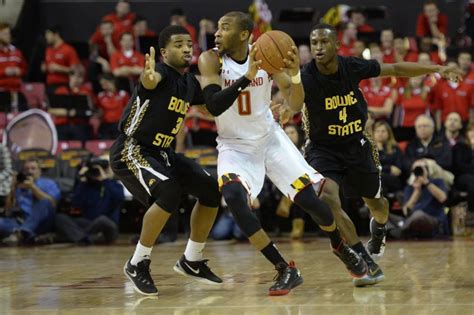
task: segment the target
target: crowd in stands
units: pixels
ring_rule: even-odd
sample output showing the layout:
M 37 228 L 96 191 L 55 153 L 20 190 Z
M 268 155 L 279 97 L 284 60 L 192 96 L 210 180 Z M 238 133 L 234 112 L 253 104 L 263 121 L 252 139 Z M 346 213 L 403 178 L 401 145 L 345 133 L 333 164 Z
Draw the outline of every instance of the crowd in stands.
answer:
M 339 24 L 340 55 L 374 59 L 384 63 L 408 61 L 425 64 L 456 65 L 464 72 L 464 80 L 456 83 L 445 80 L 436 74 L 407 79 L 390 77 L 369 79 L 362 82 L 360 87 L 367 101 L 370 118 L 366 128 L 372 136 L 381 161 L 383 189 L 391 204 L 389 235 L 396 238 L 445 236 L 450 234 L 447 206 L 466 199 L 469 216 L 474 214 L 474 65 L 472 61 L 472 46 L 460 47 L 448 34 L 448 17 L 442 14 L 434 1 L 426 1 L 413 24 L 417 37 L 408 37 L 388 28 L 376 29 L 370 25 L 364 10 L 357 8 L 350 10 L 346 21 Z M 2 102 L 7 98 L 9 105 L 1 112 L 2 130 L 8 117 L 4 112 L 15 114 L 32 107 L 39 108 L 51 114 L 60 141 L 80 141 L 79 150 L 91 139 L 113 140 L 118 134 L 118 122 L 144 66 L 144 54 L 150 45 L 156 45 L 158 30 L 149 29 L 147 19 L 134 13 L 128 1 L 118 0 L 115 11 L 101 18 L 89 40 L 89 57 L 83 61 L 63 36 L 60 26 L 50 26 L 43 32 L 47 45 L 41 69 L 45 75 L 40 105 L 29 103 L 31 96 L 23 81 L 29 66 L 22 52 L 12 44 L 11 26 L 0 22 L 0 91 Z M 7 147 L 0 145 L 0 236 L 5 244 L 62 241 L 85 244 L 114 241 L 118 237 L 120 211 L 124 201 L 124 189 L 114 178 L 106 162 L 91 163 L 91 158 L 74 166 L 74 185 L 65 191 L 61 185 L 41 173 L 41 161 L 37 159 L 12 160 Z M 305 214 L 277 191 L 270 183 L 266 183 L 261 195 L 252 205 L 261 217 L 282 218 L 261 221 L 270 222 L 265 228 L 277 231 L 285 224 L 291 229 L 291 238 L 302 238 L 305 228 Z M 215 147 L 216 127 L 212 116 L 202 109 L 192 107 L 188 113 L 185 131 L 179 135 L 177 150 L 184 151 L 204 147 Z M 170 24 L 183 26 L 191 33 L 194 49 L 191 71 L 197 71 L 197 59 L 200 53 L 213 47 L 216 21 L 201 19 L 198 29 L 188 23 L 184 11 L 178 8 L 170 12 Z M 211 235 L 215 239 L 245 239 L 224 205 Z M 297 114 L 284 129 L 298 148 L 303 150 L 304 136 L 301 114 Z M 352 218 L 362 215 L 360 201 L 346 200 L 343 204 Z M 301 66 L 312 60 L 310 47 L 304 43 L 298 46 Z M 277 103 L 282 101 L 280 93 L 274 89 L 271 100 Z M 67 211 L 57 212 L 58 205 L 64 205 L 64 198 L 68 199 Z M 367 229 L 368 223 L 357 229 Z

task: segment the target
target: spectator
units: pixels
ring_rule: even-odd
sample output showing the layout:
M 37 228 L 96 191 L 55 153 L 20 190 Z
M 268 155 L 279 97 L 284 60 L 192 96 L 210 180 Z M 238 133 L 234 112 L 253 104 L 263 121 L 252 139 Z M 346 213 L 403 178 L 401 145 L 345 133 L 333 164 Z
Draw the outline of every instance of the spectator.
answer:
M 148 28 L 148 22 L 144 16 L 137 15 L 133 25 L 133 33 L 135 41 L 135 44 L 136 50 L 141 51 L 139 52 L 149 51 L 149 47 L 141 47 L 140 43 L 140 39 L 143 38 L 157 39 L 157 33 L 152 30 Z M 148 45 L 153 42 L 147 41 L 147 45 Z
M 120 88 L 130 92 L 131 88 L 131 84 L 130 80 L 135 81 L 144 69 L 144 62 L 145 60 L 143 55 L 137 51 L 133 49 L 133 34 L 126 32 L 120 36 L 120 42 L 121 50 L 115 52 L 111 57 L 110 63 L 113 75 L 120 80 L 119 85 Z
M 342 28 L 342 32 L 340 32 L 339 38 L 340 42 L 340 46 L 338 52 L 339 55 L 346 56 L 352 56 L 353 52 L 354 44 L 357 39 L 357 30 L 356 26 L 352 23 L 348 23 L 343 25 Z
M 443 140 L 448 143 L 450 148 L 452 148 L 459 142 L 464 140 L 461 133 L 462 131 L 462 125 L 461 116 L 456 112 L 452 112 L 448 114 L 448 115 L 444 123 L 444 131 Z
M 12 172 L 13 174 L 11 156 L 8 147 L 1 143 L 0 144 L 0 217 L 6 215 L 6 210 L 9 206 L 9 198 L 12 186 Z
M 423 12 L 418 15 L 416 27 L 416 35 L 419 37 L 429 37 L 440 38 L 447 35 L 447 25 L 448 21 L 447 16 L 441 13 L 440 12 L 435 1 L 427 0 L 423 6 Z
M 298 47 L 300 66 L 302 66 L 312 61 L 313 59 L 310 48 L 308 45 L 303 44 L 298 46 Z
M 393 30 L 391 29 L 385 29 L 381 31 L 380 39 L 381 47 L 383 54 L 383 62 L 386 63 L 393 63 L 394 61 L 394 37 Z
M 396 91 L 392 89 L 387 85 L 383 85 L 383 79 L 380 77 L 375 77 L 361 82 L 361 89 L 366 100 L 367 101 L 368 109 L 373 115 L 376 120 L 384 119 L 387 120 L 391 115 L 393 110 L 394 102 L 397 97 Z
M 42 69 L 46 74 L 47 91 L 51 94 L 60 86 L 67 85 L 69 82 L 69 74 L 79 67 L 80 63 L 77 53 L 73 47 L 64 42 L 59 27 L 48 27 L 45 32 L 46 41 L 48 46 L 45 57 L 44 63 L 42 65 Z
M 116 5 L 115 12 L 109 14 L 103 17 L 102 20 L 108 20 L 112 22 L 114 26 L 114 33 L 116 33 L 118 37 L 125 32 L 133 32 L 133 23 L 135 19 L 135 13 L 131 12 L 130 4 L 128 0 L 119 0 Z
M 117 90 L 115 79 L 110 75 L 103 75 L 100 80 L 103 91 L 98 94 L 98 107 L 100 110 L 101 122 L 99 130 L 99 138 L 104 139 L 114 139 L 119 135 L 118 126 L 122 113 L 128 102 L 129 98 L 129 94 L 125 91 L 121 90 Z
M 379 153 L 379 157 L 382 168 L 382 185 L 384 193 L 394 193 L 403 190 L 403 174 L 404 170 L 403 155 L 397 144 L 390 125 L 385 121 L 378 121 L 374 124 L 373 131 L 373 136 Z
M 461 51 L 458 55 L 457 61 L 459 66 L 463 72 L 464 74 L 464 78 L 463 82 L 471 86 L 472 89 L 474 89 L 474 69 L 472 66 L 472 54 L 467 51 Z
M 452 112 L 458 112 L 461 116 L 462 121 L 464 126 L 468 123 L 469 119 L 473 114 L 474 102 L 474 85 L 469 84 L 469 80 L 464 80 L 460 82 L 454 82 L 444 79 L 440 79 L 434 88 L 434 101 L 433 108 L 435 115 L 438 128 L 441 126 L 441 122 L 446 120 L 448 114 Z M 456 66 L 455 62 L 449 62 L 447 66 Z
M 415 124 L 416 134 L 416 138 L 409 143 L 406 149 L 406 157 L 409 167 L 417 160 L 425 158 L 432 159 L 443 169 L 446 170 L 450 169 L 452 160 L 452 153 L 448 144 L 443 142 L 441 139 L 436 139 L 434 135 L 435 127 L 433 119 L 426 115 L 421 115 L 416 118 Z
M 453 149 L 453 171 L 455 175 L 455 188 L 461 191 L 467 191 L 468 195 L 467 198 L 468 204 L 468 208 L 471 213 L 474 213 L 474 122 L 471 122 L 467 128 L 465 140 L 456 144 Z
M 216 147 L 217 143 L 216 141 L 217 133 L 217 129 L 214 118 L 206 109 L 199 106 L 194 106 L 189 109 L 187 114 L 185 123 L 190 139 L 192 146 L 207 146 Z
M 353 56 L 354 56 L 358 58 L 364 59 L 364 58 L 363 54 L 366 48 L 366 47 L 364 42 L 360 40 L 356 40 L 354 43 L 352 53 L 353 51 Z
M 56 205 L 60 197 L 60 191 L 58 185 L 51 179 L 42 177 L 39 162 L 38 160 L 29 160 L 24 163 L 23 172 L 18 174 L 15 186 L 15 205 L 18 210 L 19 216 L 6 218 L 0 218 L 0 236 L 10 235 L 3 240 L 3 243 L 10 245 L 16 245 L 22 242 L 29 242 L 34 241 L 35 236 L 44 233 L 51 232 L 53 228 L 55 211 Z
M 387 57 L 385 61 L 389 63 L 398 62 L 404 62 L 402 61 L 411 62 L 416 62 L 418 58 L 418 54 L 415 52 L 409 50 L 409 43 L 407 39 L 402 37 L 398 37 L 394 39 L 394 59 L 389 61 Z
M 0 23 L 0 92 L 7 92 L 11 94 L 11 102 L 14 107 L 18 108 L 18 94 L 21 88 L 21 79 L 26 73 L 27 69 L 27 65 L 22 53 L 20 50 L 11 44 L 11 30 L 9 25 L 5 23 Z
M 425 53 L 429 54 L 431 61 L 435 64 L 442 65 L 447 58 L 446 53 L 445 40 L 434 40 L 430 37 L 422 37 L 419 42 L 419 53 Z
M 206 51 L 213 48 L 215 44 L 214 45 L 214 41 L 215 37 L 214 34 L 216 31 L 216 27 L 214 21 L 207 19 L 202 19 L 199 24 L 200 25 L 199 38 L 199 46 L 201 51 Z
M 59 140 L 75 140 L 86 141 L 91 138 L 91 128 L 89 124 L 89 118 L 85 116 L 85 113 L 82 113 L 73 109 L 59 108 L 49 108 L 48 111 L 52 116 L 58 133 Z M 60 86 L 55 91 L 55 95 L 83 95 L 89 97 L 89 102 L 91 103 L 95 102 L 95 97 L 90 86 L 84 84 L 84 75 L 83 71 L 76 70 L 69 77 L 69 86 Z
M 97 50 L 99 56 L 104 59 L 109 60 L 110 56 L 113 55 L 119 46 L 119 37 L 114 31 L 114 26 L 112 20 L 102 20 L 99 26 L 90 39 L 89 42 L 91 46 L 91 51 Z
M 193 45 L 193 55 L 192 64 L 197 64 L 198 59 L 200 54 L 199 45 L 197 36 L 197 32 L 194 26 L 193 26 L 187 22 L 187 19 L 182 8 L 176 8 L 171 11 L 170 20 L 170 25 L 178 25 L 183 27 L 187 30 L 191 37 Z
M 366 23 L 366 16 L 362 9 L 356 8 L 350 11 L 349 10 L 349 14 L 350 22 L 351 22 L 356 26 L 357 30 L 357 32 L 362 33 L 373 33 L 376 31 L 373 27 Z
M 404 191 L 404 204 L 403 208 L 404 214 L 409 216 L 404 220 L 400 221 L 397 225 L 401 227 L 401 235 L 403 238 L 410 237 L 426 237 L 430 238 L 436 235 L 441 228 L 446 226 L 447 219 L 444 210 L 444 203 L 447 199 L 447 188 L 442 180 L 430 177 L 429 169 L 423 159 L 414 163 L 412 167 L 412 171 L 415 178 L 412 183 L 407 186 Z M 446 229 L 444 232 L 447 233 Z
M 409 79 L 405 87 L 400 89 L 398 99 L 396 102 L 400 110 L 399 113 L 399 120 L 398 124 L 400 127 L 396 129 L 397 140 L 399 141 L 412 140 L 415 136 L 415 123 L 418 117 L 429 112 L 429 107 L 430 107 L 428 95 L 428 89 L 423 86 L 423 76 L 419 77 L 413 77 Z
M 72 202 L 72 208 L 80 211 L 81 217 L 71 217 L 66 214 L 58 214 L 56 217 L 55 226 L 59 239 L 67 242 L 82 243 L 88 244 L 101 242 L 110 243 L 117 239 L 119 231 L 118 227 L 121 205 L 124 199 L 124 195 L 123 186 L 118 182 L 112 179 L 113 175 L 109 165 L 108 160 L 93 158 L 79 171 L 79 181 L 74 190 Z
M 437 82 L 441 79 L 440 75 L 436 73 L 432 74 L 429 74 L 424 76 L 423 82 L 423 86 L 429 89 L 430 91 L 429 96 L 428 94 L 429 99 L 429 103 L 431 104 L 435 101 L 433 101 L 434 94 L 432 93 L 432 89 L 436 86 Z M 421 52 L 418 56 L 418 62 L 419 64 L 428 65 L 432 65 L 433 63 L 430 54 L 429 54 L 425 52 Z

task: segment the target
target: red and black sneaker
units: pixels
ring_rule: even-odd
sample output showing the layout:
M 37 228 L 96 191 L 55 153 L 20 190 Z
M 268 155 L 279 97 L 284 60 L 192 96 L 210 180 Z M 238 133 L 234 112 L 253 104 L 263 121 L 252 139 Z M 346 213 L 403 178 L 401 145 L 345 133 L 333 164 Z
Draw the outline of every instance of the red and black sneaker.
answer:
M 350 273 L 354 278 L 358 278 L 363 277 L 367 274 L 368 269 L 367 264 L 363 258 L 362 258 L 351 248 L 342 240 L 337 248 L 332 248 L 334 254 L 343 262 Z
M 295 267 L 295 263 L 291 260 L 288 265 L 282 263 L 282 264 L 276 266 L 276 269 L 278 272 L 274 279 L 275 283 L 269 288 L 269 296 L 276 296 L 285 295 L 289 293 L 292 289 L 303 283 L 303 279 L 299 270 Z

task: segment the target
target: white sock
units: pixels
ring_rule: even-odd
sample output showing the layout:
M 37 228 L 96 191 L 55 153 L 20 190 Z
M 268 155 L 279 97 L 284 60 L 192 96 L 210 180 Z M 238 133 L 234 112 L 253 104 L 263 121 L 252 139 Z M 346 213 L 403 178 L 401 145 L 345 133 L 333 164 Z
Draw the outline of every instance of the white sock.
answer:
M 140 242 L 138 242 L 133 256 L 130 263 L 135 266 L 140 262 L 145 259 L 150 259 L 151 251 L 152 251 L 152 247 L 147 247 L 143 246 Z
M 203 252 L 206 243 L 201 243 L 195 242 L 190 239 L 189 238 L 184 254 L 187 260 L 192 261 L 198 261 L 202 260 Z

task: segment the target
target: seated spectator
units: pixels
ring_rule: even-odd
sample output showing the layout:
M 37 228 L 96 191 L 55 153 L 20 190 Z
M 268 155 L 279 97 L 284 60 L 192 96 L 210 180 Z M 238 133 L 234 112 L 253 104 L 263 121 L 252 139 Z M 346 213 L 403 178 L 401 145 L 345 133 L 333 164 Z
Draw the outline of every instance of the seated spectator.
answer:
M 441 179 L 435 179 L 430 176 L 427 165 L 421 160 L 414 163 L 412 167 L 412 172 L 415 177 L 414 181 L 405 188 L 404 193 L 404 202 L 403 209 L 404 213 L 407 217 L 403 220 L 396 223 L 401 230 L 401 234 L 402 238 L 413 237 L 432 237 L 436 235 L 442 227 L 446 226 L 447 219 L 444 210 L 444 203 L 447 199 L 447 188 Z
M 386 63 L 393 63 L 394 61 L 394 34 L 392 29 L 385 29 L 381 31 L 380 38 L 381 49 L 383 53 L 383 62 Z
M 426 0 L 423 6 L 423 12 L 418 15 L 416 26 L 416 35 L 419 37 L 429 37 L 440 38 L 447 35 L 447 26 L 448 20 L 447 16 L 441 13 L 440 12 L 437 5 L 435 1 L 431 0 Z
M 11 156 L 8 147 L 1 143 L 0 144 L 0 217 L 5 216 L 6 210 L 10 205 L 9 198 L 12 186 L 12 172 L 13 174 Z
M 434 122 L 432 118 L 426 115 L 421 115 L 417 117 L 415 122 L 416 138 L 410 142 L 407 146 L 405 154 L 408 164 L 410 168 L 415 161 L 423 158 L 432 159 L 443 169 L 446 170 L 450 169 L 452 160 L 452 153 L 449 145 L 441 140 L 436 138 L 434 133 L 435 129 Z
M 437 83 L 441 78 L 440 74 L 434 73 L 432 74 L 428 74 L 424 76 L 423 82 L 423 86 L 429 89 L 430 91 L 429 96 L 428 94 L 430 104 L 433 103 L 433 96 L 434 98 L 433 90 Z M 418 56 L 418 63 L 424 65 L 432 65 L 433 63 L 430 54 L 429 54 L 425 52 L 421 52 Z
M 430 37 L 422 37 L 419 42 L 419 53 L 425 53 L 429 54 L 431 61 L 435 64 L 441 65 L 445 62 L 447 57 L 446 54 L 446 45 L 445 40 L 434 40 Z
M 46 41 L 48 46 L 45 55 L 45 59 L 42 65 L 42 71 L 46 73 L 47 92 L 52 95 L 58 87 L 68 85 L 69 81 L 69 74 L 73 72 L 76 69 L 80 67 L 80 62 L 77 54 L 74 48 L 65 42 L 58 27 L 53 26 L 46 29 L 45 33 Z
M 114 32 L 114 25 L 111 20 L 103 19 L 98 27 L 94 33 L 91 37 L 89 43 L 91 46 L 91 51 L 97 50 L 98 56 L 104 59 L 109 60 L 110 56 L 114 54 L 116 50 L 120 47 L 119 39 L 119 35 Z
M 302 66 L 312 61 L 313 59 L 310 48 L 308 45 L 303 44 L 298 46 L 298 47 L 300 66 Z
M 201 51 L 206 51 L 213 48 L 215 45 L 214 43 L 215 37 L 214 35 L 216 31 L 216 27 L 214 21 L 207 19 L 202 19 L 199 24 L 200 28 L 199 33 L 199 46 Z
M 84 115 L 86 113 L 81 113 L 73 109 L 69 110 L 65 108 L 49 108 L 48 111 L 52 116 L 58 133 L 59 140 L 75 140 L 86 141 L 91 138 L 91 128 L 89 124 L 89 118 Z M 84 73 L 81 71 L 74 71 L 69 77 L 69 86 L 61 86 L 56 89 L 55 94 L 58 95 L 84 95 L 89 97 L 91 103 L 95 101 L 95 97 L 90 87 L 84 84 Z
M 27 64 L 21 51 L 11 44 L 11 29 L 9 25 L 5 23 L 0 23 L 0 93 L 5 92 L 10 93 L 13 112 L 14 111 L 18 110 L 19 97 L 19 93 L 21 86 L 22 77 L 26 74 L 27 68 Z
M 464 127 L 469 122 L 470 114 L 474 107 L 474 90 L 473 85 L 469 83 L 469 80 L 464 80 L 460 82 L 454 82 L 444 79 L 440 79 L 433 90 L 433 97 L 434 99 L 432 108 L 433 108 L 435 114 L 437 126 L 442 127 L 442 121 L 446 120 L 448 114 L 452 112 L 458 112 L 461 116 Z M 448 66 L 456 66 L 457 64 L 453 62 L 448 62 Z
M 464 141 L 462 134 L 461 135 L 462 129 L 462 125 L 461 116 L 456 112 L 452 112 L 448 114 L 448 115 L 444 123 L 444 132 L 442 137 L 444 141 L 448 143 L 450 148 L 452 148 L 459 142 Z
M 130 92 L 132 86 L 143 70 L 145 61 L 144 56 L 133 48 L 133 34 L 126 32 L 120 36 L 120 43 L 121 49 L 112 55 L 110 61 L 111 69 L 114 76 L 120 80 L 119 84 L 119 88 Z
M 398 146 L 390 126 L 386 121 L 379 121 L 374 124 L 373 131 L 373 137 L 378 149 L 380 162 L 382 167 L 382 185 L 384 193 L 394 193 L 403 189 L 403 174 L 404 170 L 403 155 Z
M 342 26 L 341 32 L 339 34 L 340 48 L 339 46 L 338 54 L 344 56 L 353 56 L 353 53 L 354 43 L 357 39 L 357 30 L 356 26 L 352 23 L 351 24 L 350 22 L 343 25 Z
M 392 113 L 394 104 L 394 100 L 398 97 L 396 91 L 392 89 L 388 86 L 383 84 L 383 79 L 380 77 L 374 77 L 361 82 L 361 89 L 366 100 L 367 101 L 368 109 L 373 115 L 376 120 L 384 119 L 388 120 Z
M 364 42 L 360 40 L 356 40 L 354 43 L 352 51 L 353 52 L 353 56 L 359 58 L 364 59 L 364 58 L 363 54 L 366 48 L 365 44 Z
M 409 47 L 409 43 L 407 39 L 405 38 L 400 37 L 396 37 L 393 42 L 394 48 L 394 53 L 393 60 L 387 60 L 388 63 L 399 62 L 416 62 L 418 58 L 418 54 L 414 51 L 410 51 Z
M 349 11 L 349 15 L 350 21 L 351 22 L 356 26 L 358 32 L 361 33 L 373 33 L 376 31 L 373 27 L 366 23 L 366 16 L 362 9 L 356 8 Z
M 423 77 L 413 77 L 409 79 L 405 87 L 399 90 L 399 96 L 396 102 L 400 110 L 399 115 L 399 128 L 396 129 L 396 137 L 398 141 L 404 141 L 413 139 L 415 136 L 415 123 L 418 117 L 429 112 L 430 105 L 428 95 L 428 89 L 423 86 Z
M 56 182 L 48 178 L 42 177 L 39 162 L 38 160 L 29 160 L 24 163 L 23 172 L 19 173 L 15 185 L 15 201 L 13 215 L 7 218 L 0 218 L 0 236 L 7 237 L 3 239 L 3 244 L 14 245 L 24 242 L 33 242 L 36 236 L 45 233 L 51 232 L 54 224 L 55 209 L 60 196 L 60 190 Z
M 455 188 L 461 191 L 467 191 L 468 195 L 467 199 L 468 203 L 468 208 L 470 212 L 474 213 L 474 123 L 470 123 L 467 128 L 465 141 L 456 143 L 453 149 L 453 171 L 455 175 Z
M 470 85 L 473 90 L 474 88 L 474 69 L 472 66 L 472 56 L 470 52 L 466 51 L 461 51 L 458 55 L 457 61 L 460 68 L 463 72 L 464 76 L 464 78 L 463 82 Z
M 100 80 L 103 91 L 99 93 L 98 98 L 97 106 L 100 111 L 101 123 L 99 129 L 99 138 L 104 139 L 114 139 L 119 135 L 118 126 L 122 113 L 128 102 L 130 97 L 126 91 L 121 90 L 117 90 L 115 79 L 110 75 L 103 75 Z
M 133 34 L 135 41 L 135 46 L 136 50 L 141 52 L 148 51 L 149 51 L 149 47 L 141 47 L 140 44 L 140 38 L 148 37 L 149 38 L 156 38 L 157 40 L 157 33 L 152 30 L 148 28 L 148 23 L 147 19 L 143 16 L 137 15 L 133 25 Z
M 80 213 L 80 217 L 72 217 L 66 214 L 59 214 L 56 216 L 55 227 L 59 241 L 90 244 L 91 243 L 111 243 L 117 239 L 119 231 L 118 225 L 121 206 L 124 199 L 124 195 L 123 186 L 118 182 L 112 179 L 113 175 L 107 160 L 105 159 L 92 158 L 87 164 L 80 169 L 79 174 L 79 181 L 74 190 L 72 201 L 72 207 L 76 212 Z
M 133 28 L 133 22 L 135 19 L 135 13 L 131 12 L 130 4 L 128 0 L 118 0 L 115 8 L 115 12 L 109 14 L 103 17 L 102 20 L 108 20 L 112 22 L 114 26 L 114 32 L 119 36 L 125 32 L 132 32 Z

